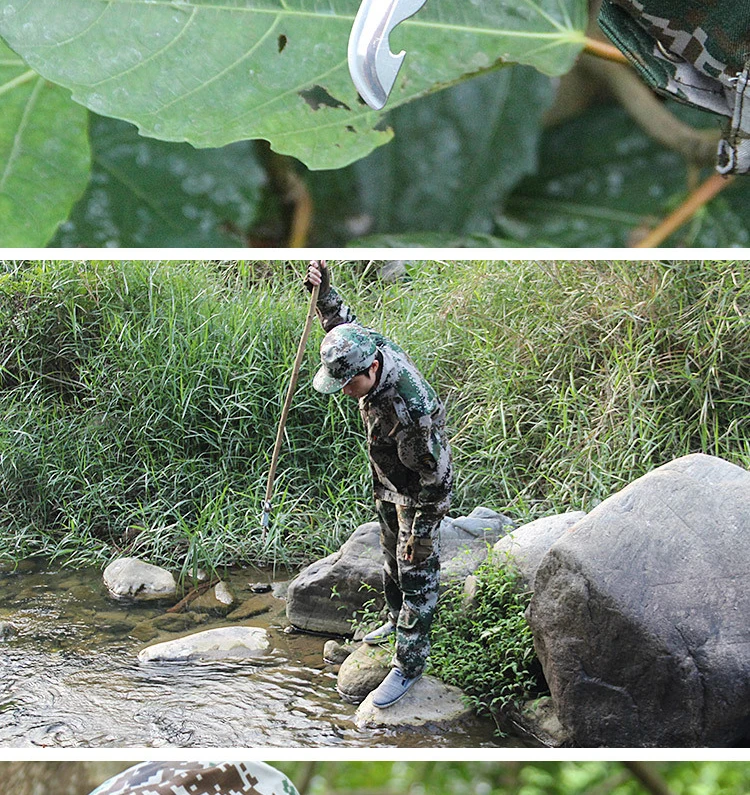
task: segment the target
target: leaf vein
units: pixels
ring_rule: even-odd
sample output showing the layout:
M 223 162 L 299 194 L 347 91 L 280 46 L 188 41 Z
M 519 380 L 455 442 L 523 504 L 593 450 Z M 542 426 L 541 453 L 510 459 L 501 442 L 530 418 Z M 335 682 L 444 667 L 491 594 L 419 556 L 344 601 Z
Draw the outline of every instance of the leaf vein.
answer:
M 155 111 L 151 115 L 157 115 L 173 105 L 184 100 L 189 97 L 204 90 L 211 85 L 236 68 L 250 57 L 255 51 L 278 27 L 278 17 L 264 34 L 255 42 L 251 48 L 233 62 L 204 82 L 190 90 L 178 96 Z
M 198 12 L 198 8 L 194 8 L 185 24 L 176 36 L 175 36 L 160 49 L 151 53 L 148 57 L 128 68 L 89 85 L 90 88 L 98 87 L 114 79 L 118 79 L 135 71 L 157 58 L 166 52 L 171 48 L 185 35 L 185 31 L 192 25 L 194 19 Z
M 0 177 L 0 191 L 4 191 L 8 179 L 11 173 L 14 164 L 21 152 L 23 135 L 28 126 L 30 117 L 44 82 L 40 77 L 37 83 L 27 101 L 16 133 L 13 142 L 9 156 L 2 174 Z

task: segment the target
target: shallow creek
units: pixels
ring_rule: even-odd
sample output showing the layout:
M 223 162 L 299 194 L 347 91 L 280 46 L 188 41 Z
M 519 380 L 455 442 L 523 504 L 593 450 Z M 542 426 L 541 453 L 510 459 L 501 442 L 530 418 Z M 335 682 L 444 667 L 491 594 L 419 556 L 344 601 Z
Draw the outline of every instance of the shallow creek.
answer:
M 336 669 L 324 663 L 322 651 L 326 638 L 285 631 L 284 601 L 267 594 L 252 595 L 251 583 L 275 581 L 270 571 L 238 570 L 225 577 L 241 604 L 257 597 L 259 614 L 242 620 L 243 624 L 267 628 L 275 650 L 262 663 L 218 664 L 138 663 L 137 652 L 146 645 L 190 632 L 229 624 L 226 619 L 193 612 L 164 616 L 169 605 L 124 603 L 109 598 L 99 570 L 53 571 L 26 561 L 16 572 L 0 571 L 0 622 L 10 622 L 18 632 L 0 641 L 0 746 L 99 747 L 299 747 L 322 746 L 353 747 L 488 747 L 516 742 L 494 738 L 492 724 L 481 720 L 459 731 L 425 734 L 408 731 L 360 730 L 351 722 L 356 707 L 342 702 L 336 692 Z

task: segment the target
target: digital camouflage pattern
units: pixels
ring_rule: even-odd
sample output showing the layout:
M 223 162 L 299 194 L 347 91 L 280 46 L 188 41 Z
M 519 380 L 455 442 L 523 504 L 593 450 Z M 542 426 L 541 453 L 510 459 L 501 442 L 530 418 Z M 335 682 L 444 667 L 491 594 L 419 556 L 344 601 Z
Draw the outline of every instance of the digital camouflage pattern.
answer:
M 745 0 L 603 0 L 599 20 L 602 29 L 631 61 L 649 85 L 661 94 L 729 118 L 717 155 L 717 170 L 723 174 L 750 172 L 750 4 Z
M 438 595 L 439 569 L 438 528 L 450 505 L 453 473 L 450 446 L 446 432 L 444 407 L 435 392 L 401 348 L 378 332 L 367 329 L 382 357 L 380 378 L 371 391 L 358 402 L 365 427 L 375 496 L 381 527 L 381 542 L 385 558 L 383 575 L 386 603 L 397 628 L 395 663 L 406 676 L 414 676 L 421 672 L 429 652 L 429 631 Z M 318 297 L 317 309 L 323 328 L 328 332 L 342 324 L 356 323 L 356 317 L 333 287 Z M 409 541 L 415 546 L 415 560 L 411 564 L 405 560 L 404 551 Z
M 390 619 L 397 626 L 396 647 L 393 663 L 410 679 L 423 671 L 430 649 L 429 632 L 438 598 L 440 570 L 439 547 L 439 536 L 437 532 L 428 537 L 420 537 L 416 539 L 419 562 L 409 563 L 404 556 L 404 550 L 410 538 L 416 509 L 383 501 L 377 499 L 376 504 L 381 527 L 381 545 L 384 555 L 383 580 L 385 600 Z
M 143 762 L 110 779 L 94 790 L 90 795 L 298 795 L 295 787 L 287 777 L 268 765 L 258 762 L 238 763 L 178 762 Z
M 354 376 L 370 367 L 376 355 L 376 347 L 375 342 L 367 330 L 355 323 L 345 323 L 337 326 L 327 333 L 321 345 L 320 356 L 322 364 L 313 381 L 314 388 L 322 393 L 330 394 L 343 388 Z

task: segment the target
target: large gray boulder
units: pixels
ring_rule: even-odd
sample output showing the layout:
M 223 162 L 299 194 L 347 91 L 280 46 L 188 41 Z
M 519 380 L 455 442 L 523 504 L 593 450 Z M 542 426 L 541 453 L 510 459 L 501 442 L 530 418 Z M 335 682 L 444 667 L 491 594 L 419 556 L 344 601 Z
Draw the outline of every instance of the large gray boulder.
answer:
M 584 511 L 575 511 L 541 518 L 525 524 L 503 536 L 493 547 L 493 560 L 501 565 L 509 562 L 517 568 L 525 582 L 533 589 L 536 573 L 540 564 L 552 545 L 564 534 L 586 515 Z
M 745 742 L 750 718 L 750 535 L 750 473 L 723 460 L 699 454 L 682 457 L 645 475 L 599 505 L 552 546 L 537 572 L 529 616 L 535 643 L 561 722 L 575 744 L 583 746 L 707 746 Z
M 288 586 L 286 616 L 293 626 L 306 631 L 344 635 L 352 633 L 352 620 L 356 611 L 362 609 L 365 603 L 382 592 L 382 556 L 380 550 L 380 527 L 376 521 L 358 527 L 339 550 L 313 563 L 301 572 Z
M 365 603 L 375 599 L 375 610 L 382 604 L 382 554 L 380 548 L 380 527 L 376 521 L 359 526 L 338 551 L 310 565 L 291 582 L 287 594 L 287 618 L 293 626 L 306 631 L 343 635 L 352 634 L 352 620 L 364 607 Z M 513 527 L 511 520 L 487 508 L 476 508 L 469 516 L 443 520 L 440 528 L 441 582 L 446 583 L 453 579 L 464 578 L 486 558 L 488 551 L 501 535 Z
M 128 598 L 136 600 L 149 600 L 175 597 L 177 586 L 176 582 L 172 574 L 166 570 L 132 557 L 124 557 L 114 561 L 105 568 L 103 575 L 103 581 L 109 592 L 114 598 Z

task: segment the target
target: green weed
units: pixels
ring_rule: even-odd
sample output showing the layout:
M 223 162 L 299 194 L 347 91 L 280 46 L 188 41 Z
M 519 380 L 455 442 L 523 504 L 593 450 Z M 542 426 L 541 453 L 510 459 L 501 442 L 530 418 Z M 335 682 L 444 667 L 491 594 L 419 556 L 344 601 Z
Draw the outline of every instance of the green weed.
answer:
M 463 592 L 463 582 L 452 585 L 440 598 L 431 635 L 432 645 L 430 664 L 432 671 L 442 680 L 462 689 L 474 708 L 481 714 L 495 714 L 510 704 L 526 699 L 546 687 L 540 680 L 540 672 L 529 627 L 524 616 L 531 594 L 524 586 L 521 578 L 511 560 L 500 564 L 490 556 L 475 572 L 476 592 L 469 602 Z

